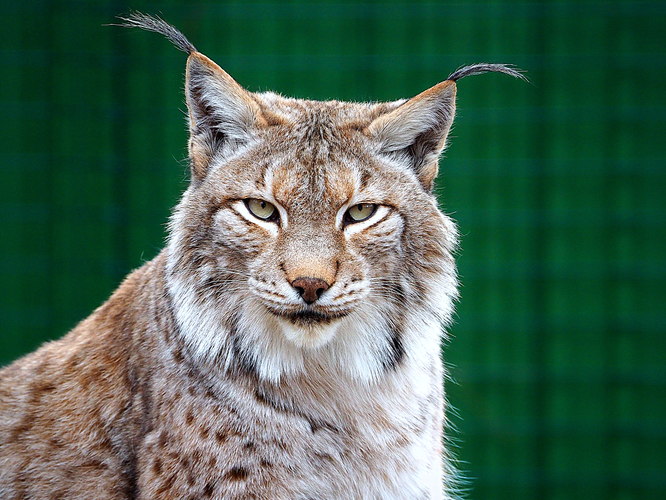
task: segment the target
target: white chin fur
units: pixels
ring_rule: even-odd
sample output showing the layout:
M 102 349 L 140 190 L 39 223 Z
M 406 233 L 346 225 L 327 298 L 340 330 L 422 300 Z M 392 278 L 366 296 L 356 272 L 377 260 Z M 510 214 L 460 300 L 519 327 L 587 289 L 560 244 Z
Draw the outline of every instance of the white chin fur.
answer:
M 287 340 L 291 342 L 296 346 L 303 349 L 316 349 L 325 345 L 331 341 L 337 332 L 339 325 L 339 321 L 335 321 L 324 325 L 317 325 L 315 324 L 302 327 L 284 319 L 278 318 L 282 333 Z

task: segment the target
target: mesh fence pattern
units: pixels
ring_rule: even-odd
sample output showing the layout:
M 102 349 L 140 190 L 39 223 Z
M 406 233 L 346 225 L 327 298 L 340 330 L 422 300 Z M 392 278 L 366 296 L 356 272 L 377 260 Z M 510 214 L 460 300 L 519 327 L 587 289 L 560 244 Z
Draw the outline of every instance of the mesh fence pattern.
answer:
M 509 62 L 526 69 L 531 85 L 500 75 L 475 76 L 459 82 L 458 114 L 436 189 L 443 208 L 459 222 L 463 242 L 458 260 L 463 290 L 445 356 L 454 382 L 447 385 L 457 454 L 468 481 L 470 499 L 666 499 L 666 240 L 665 236 L 666 158 L 663 133 L 666 123 L 666 2 L 599 2 L 567 0 L 555 2 L 330 2 L 76 1 L 24 1 L 0 5 L 2 80 L 0 87 L 0 215 L 0 363 L 6 363 L 61 335 L 103 302 L 129 271 L 155 255 L 163 245 L 168 214 L 187 183 L 186 140 L 182 87 L 185 57 L 156 34 L 103 26 L 131 8 L 161 15 L 186 33 L 193 43 L 248 88 L 317 99 L 386 100 L 412 96 L 446 78 L 455 67 L 474 62 Z

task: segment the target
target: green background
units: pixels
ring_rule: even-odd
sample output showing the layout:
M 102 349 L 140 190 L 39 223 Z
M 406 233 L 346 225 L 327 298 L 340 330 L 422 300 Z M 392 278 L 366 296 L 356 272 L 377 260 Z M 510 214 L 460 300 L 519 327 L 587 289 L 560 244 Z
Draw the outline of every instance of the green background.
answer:
M 319 99 L 386 100 L 411 96 L 439 82 L 460 65 L 481 61 L 514 63 L 527 70 L 532 85 L 500 75 L 474 76 L 459 83 L 459 113 L 437 186 L 442 206 L 458 220 L 463 235 L 459 263 L 463 286 L 452 339 L 444 352 L 455 382 L 448 384 L 456 452 L 466 476 L 468 496 L 474 499 L 666 499 L 666 344 L 665 152 L 666 2 L 629 2 L 285 2 L 3 1 L 0 10 L 0 155 L 0 363 L 5 363 L 66 332 L 105 299 L 128 271 L 153 257 L 164 244 L 166 218 L 187 183 L 185 118 L 182 91 L 185 56 L 155 34 L 102 26 L 130 8 L 162 15 L 248 88 Z

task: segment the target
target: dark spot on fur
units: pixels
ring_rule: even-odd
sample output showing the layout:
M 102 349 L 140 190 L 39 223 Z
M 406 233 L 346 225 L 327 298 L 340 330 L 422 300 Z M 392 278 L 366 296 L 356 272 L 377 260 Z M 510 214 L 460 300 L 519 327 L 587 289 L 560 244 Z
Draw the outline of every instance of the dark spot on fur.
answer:
M 230 469 L 225 475 L 225 479 L 232 481 L 241 481 L 247 478 L 249 474 L 248 470 L 239 466 L 237 466 Z
M 183 363 L 184 359 L 183 353 L 179 346 L 178 348 L 174 349 L 173 353 L 174 359 L 178 364 Z
M 155 476 L 160 476 L 162 473 L 162 462 L 160 458 L 156 457 L 153 462 L 152 466 L 152 470 Z
M 236 368 L 247 375 L 254 375 L 258 372 L 256 364 L 250 355 L 241 348 L 239 338 L 235 333 L 237 333 L 237 329 L 230 329 L 232 344 L 232 350 L 236 364 Z
M 115 452 L 116 451 L 112 442 L 110 438 L 109 437 L 105 437 L 97 443 L 100 449 L 103 449 L 111 452 Z
M 255 443 L 251 441 L 247 441 L 244 445 L 244 448 L 248 450 L 253 450 L 255 447 Z
M 404 357 L 405 353 L 404 345 L 402 339 L 402 330 L 399 325 L 392 323 L 389 328 L 390 332 L 390 336 L 388 349 L 382 360 L 382 365 L 385 370 L 395 369 L 400 364 Z
M 260 465 L 265 468 L 269 468 L 272 467 L 273 464 L 269 461 L 266 459 L 261 459 L 260 461 Z
M 65 444 L 60 437 L 56 436 L 55 437 L 51 437 L 49 440 L 49 445 L 54 448 L 62 448 Z
M 55 384 L 54 384 L 50 382 L 42 382 L 37 384 L 32 388 L 35 393 L 39 393 L 40 396 L 46 393 L 54 391 L 56 388 Z
M 67 365 L 67 371 L 77 371 L 78 367 L 81 362 L 81 358 L 77 355 L 74 356 L 68 360 Z
M 209 429 L 206 427 L 202 427 L 200 430 L 200 434 L 203 439 L 207 439 L 209 435 Z
M 335 433 L 339 433 L 340 429 L 328 422 L 323 421 L 318 419 L 308 419 L 308 423 L 310 427 L 310 429 L 313 434 L 322 430 L 327 430 Z
M 194 417 L 191 411 L 192 410 L 188 410 L 185 416 L 185 423 L 188 425 L 192 425 L 194 421 Z
M 100 367 L 93 367 L 88 370 L 83 372 L 79 378 L 79 383 L 82 388 L 86 389 L 92 384 L 98 380 L 102 375 L 102 371 Z
M 168 441 L 168 434 L 165 430 L 161 431 L 158 437 L 157 446 L 164 449 Z
M 92 469 L 103 470 L 108 469 L 108 465 L 103 462 L 100 460 L 91 459 L 84 462 L 79 467 Z
M 315 452 L 314 455 L 317 459 L 326 461 L 331 462 L 335 462 L 333 456 L 327 453 L 323 453 Z
M 203 490 L 202 495 L 205 497 L 210 497 L 213 495 L 214 491 L 214 486 L 211 482 L 207 482 Z
M 221 431 L 216 431 L 215 434 L 215 438 L 218 443 L 221 444 L 225 443 L 227 441 L 228 437 L 226 434 Z
M 392 283 L 389 287 L 392 294 L 400 303 L 404 303 L 407 300 L 405 292 L 403 286 L 399 283 Z

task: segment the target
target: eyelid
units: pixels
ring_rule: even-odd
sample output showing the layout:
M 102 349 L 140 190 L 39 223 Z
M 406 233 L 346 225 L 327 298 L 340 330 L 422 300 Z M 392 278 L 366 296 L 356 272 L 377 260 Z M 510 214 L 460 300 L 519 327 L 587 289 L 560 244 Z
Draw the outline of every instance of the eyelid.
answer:
M 378 208 L 386 204 L 381 201 L 376 201 L 371 198 L 364 198 L 358 195 L 359 194 L 355 194 L 350 198 L 342 205 L 336 215 L 335 225 L 337 229 L 344 229 L 345 225 L 344 220 L 345 215 L 351 207 L 361 204 L 374 204 Z
M 268 202 L 275 206 L 278 211 L 280 220 L 279 225 L 281 228 L 286 229 L 289 225 L 288 215 L 286 211 L 283 207 L 271 194 L 267 193 L 250 192 L 248 195 L 242 198 L 234 198 L 230 205 L 231 207 L 237 203 L 241 203 L 245 205 L 245 200 L 250 199 L 254 199 L 263 200 Z
M 336 226 L 347 234 L 355 234 L 383 221 L 390 213 L 394 211 L 394 207 L 390 205 L 381 203 L 374 203 L 377 207 L 374 213 L 368 219 L 350 224 L 343 224 L 342 218 L 349 208 L 360 203 L 352 203 L 354 204 L 349 204 L 343 207 L 338 214 L 340 220 L 340 224 L 336 224 Z M 360 202 L 364 204 L 368 202 Z

